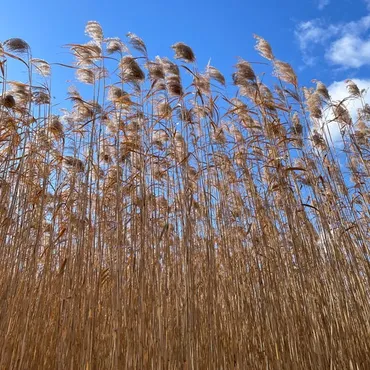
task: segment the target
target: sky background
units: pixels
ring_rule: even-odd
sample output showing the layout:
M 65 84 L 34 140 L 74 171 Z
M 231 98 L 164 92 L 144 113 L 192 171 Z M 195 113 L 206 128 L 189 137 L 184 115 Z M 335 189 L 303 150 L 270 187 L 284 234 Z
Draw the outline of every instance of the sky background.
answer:
M 321 80 L 329 86 L 333 99 L 341 99 L 346 93 L 344 80 L 351 78 L 362 88 L 370 87 L 370 0 L 265 0 L 260 2 L 247 0 L 186 0 L 140 0 L 135 2 L 123 0 L 68 0 L 60 1 L 48 0 L 16 0 L 8 1 L 0 0 L 2 4 L 0 16 L 0 42 L 12 37 L 21 37 L 31 45 L 33 57 L 45 59 L 49 62 L 59 62 L 72 63 L 73 59 L 64 45 L 71 43 L 83 43 L 89 40 L 84 34 L 84 28 L 87 21 L 96 20 L 102 25 L 105 37 L 121 37 L 125 42 L 125 36 L 128 31 L 135 33 L 146 42 L 150 58 L 161 56 L 174 56 L 170 45 L 181 40 L 191 46 L 196 54 L 198 67 L 201 71 L 209 61 L 223 73 L 229 82 L 238 56 L 250 61 L 262 61 L 254 49 L 253 33 L 257 34 L 269 41 L 277 58 L 290 63 L 296 71 L 301 85 L 312 86 L 311 79 Z M 68 86 L 74 74 L 69 71 L 54 71 L 54 84 L 60 89 Z M 269 73 L 269 67 L 261 69 Z M 356 107 L 350 107 L 351 111 L 355 111 Z

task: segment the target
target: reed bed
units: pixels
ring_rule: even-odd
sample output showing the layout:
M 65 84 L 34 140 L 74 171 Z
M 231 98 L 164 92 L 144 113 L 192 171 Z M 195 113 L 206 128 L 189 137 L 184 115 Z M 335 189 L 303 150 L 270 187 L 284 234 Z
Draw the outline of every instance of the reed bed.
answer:
M 348 99 L 333 102 L 324 84 L 316 80 L 311 87 L 301 87 L 292 66 L 277 59 L 267 41 L 256 35 L 256 47 L 264 64 L 255 65 L 245 60 L 236 60 L 231 84 L 227 85 L 225 77 L 214 66 L 197 67 L 195 52 L 181 41 L 173 45 L 174 58 L 158 57 L 150 59 L 145 42 L 135 34 L 129 33 L 125 42 L 118 38 L 105 38 L 100 24 L 92 21 L 86 25 L 87 44 L 68 44 L 74 61 L 64 66 L 33 58 L 28 44 L 20 39 L 9 39 L 0 45 L 0 369 L 322 369 L 370 369 L 369 255 L 370 223 L 369 203 L 370 137 L 370 108 L 364 101 L 365 92 L 348 80 Z M 71 85 L 63 109 L 53 106 L 51 69 L 66 68 L 76 77 L 76 86 Z M 24 82 L 11 80 L 10 64 L 27 72 Z M 362 102 L 357 117 L 351 117 L 345 105 L 350 99 Z M 340 144 L 332 141 L 331 121 L 340 125 Z M 262 82 L 261 65 L 271 76 L 269 87 Z

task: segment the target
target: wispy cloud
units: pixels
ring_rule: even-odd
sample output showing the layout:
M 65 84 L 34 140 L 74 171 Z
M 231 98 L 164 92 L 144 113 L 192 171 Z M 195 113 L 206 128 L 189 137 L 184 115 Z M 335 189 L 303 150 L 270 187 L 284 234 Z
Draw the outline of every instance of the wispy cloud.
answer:
M 339 33 L 340 29 L 337 25 L 326 25 L 322 20 L 318 19 L 314 19 L 309 21 L 303 22 L 298 25 L 296 29 L 295 34 L 300 46 L 305 64 L 312 66 L 312 65 L 316 64 L 317 58 L 313 54 L 314 48 L 318 45 L 325 45 L 331 38 Z
M 299 24 L 296 30 L 296 36 L 300 44 L 301 49 L 304 50 L 310 49 L 310 47 L 316 44 L 322 44 L 326 42 L 330 38 L 334 35 L 338 34 L 340 28 L 335 25 L 326 25 L 322 20 L 318 19 L 307 21 Z
M 306 64 L 312 64 L 317 58 L 313 57 L 313 52 L 318 45 L 324 46 L 327 50 L 324 55 L 328 61 L 336 65 L 346 68 L 357 68 L 370 63 L 370 14 L 358 20 L 346 23 L 329 24 L 320 19 L 316 19 L 300 23 L 297 27 L 295 33 L 303 54 L 303 58 Z M 370 0 L 366 0 L 368 1 L 370 5 Z
M 318 3 L 318 9 L 321 10 L 325 8 L 326 6 L 330 4 L 330 0 L 319 0 Z M 369 1 L 370 3 L 370 0 Z

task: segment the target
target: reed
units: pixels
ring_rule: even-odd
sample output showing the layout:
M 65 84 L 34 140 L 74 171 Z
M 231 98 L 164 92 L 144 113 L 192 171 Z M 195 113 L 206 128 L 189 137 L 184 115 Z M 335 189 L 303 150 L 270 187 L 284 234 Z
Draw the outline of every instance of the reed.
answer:
M 106 38 L 98 22 L 88 22 L 86 28 L 87 44 L 70 44 L 77 87 L 71 85 L 64 111 L 52 107 L 52 68 L 61 68 L 32 57 L 29 45 L 21 39 L 11 39 L 0 44 L 0 347 L 0 369 L 366 369 L 370 368 L 369 255 L 370 225 L 369 201 L 370 137 L 370 107 L 364 102 L 364 93 L 352 81 L 348 81 L 348 98 L 363 102 L 356 118 L 350 116 L 344 102 L 333 102 L 324 84 L 302 88 L 291 65 L 277 59 L 267 41 L 256 35 L 256 47 L 274 78 L 270 87 L 263 84 L 252 63 L 239 58 L 232 78 L 234 95 L 226 93 L 226 78 L 214 66 L 197 67 L 195 52 L 181 41 L 173 45 L 175 61 L 160 56 L 151 61 L 144 40 L 129 32 L 127 44 L 118 38 Z M 340 126 L 344 150 L 333 143 L 328 126 L 333 118 Z M 28 72 L 25 82 L 14 81 L 7 71 L 11 63 Z

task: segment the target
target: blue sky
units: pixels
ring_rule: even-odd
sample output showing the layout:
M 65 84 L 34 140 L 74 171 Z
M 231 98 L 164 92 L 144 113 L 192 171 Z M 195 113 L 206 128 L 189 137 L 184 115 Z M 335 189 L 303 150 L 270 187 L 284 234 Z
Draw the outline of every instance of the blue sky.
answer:
M 68 43 L 82 43 L 88 40 L 84 33 L 86 21 L 95 20 L 101 23 L 106 37 L 120 37 L 124 39 L 128 31 L 136 33 L 146 42 L 150 57 L 161 56 L 174 56 L 170 46 L 177 41 L 182 41 L 190 45 L 195 52 L 199 68 L 203 69 L 211 57 L 213 65 L 220 69 L 230 82 L 233 65 L 239 56 L 249 61 L 262 61 L 254 50 L 254 32 L 270 42 L 277 57 L 292 64 L 298 73 L 300 85 L 309 85 L 311 80 L 315 78 L 327 84 L 336 96 L 345 93 L 344 80 L 348 78 L 356 79 L 362 87 L 370 86 L 369 68 L 370 62 L 370 0 L 265 0 L 260 2 L 247 0 L 212 1 L 208 0 L 156 0 L 141 0 L 136 2 L 121 0 L 96 1 L 80 0 L 70 1 L 12 0 L 3 5 L 0 17 L 0 41 L 16 36 L 25 39 L 31 46 L 34 57 L 45 59 L 50 62 L 72 62 L 72 57 L 63 46 Z M 68 78 L 73 79 L 72 72 L 56 72 L 59 86 Z M 261 69 L 269 72 L 269 68 Z

